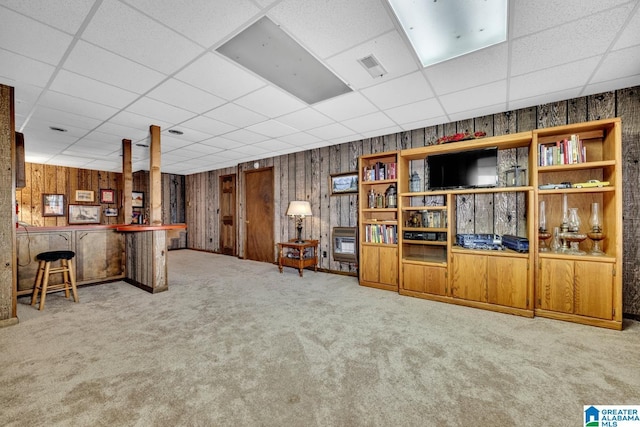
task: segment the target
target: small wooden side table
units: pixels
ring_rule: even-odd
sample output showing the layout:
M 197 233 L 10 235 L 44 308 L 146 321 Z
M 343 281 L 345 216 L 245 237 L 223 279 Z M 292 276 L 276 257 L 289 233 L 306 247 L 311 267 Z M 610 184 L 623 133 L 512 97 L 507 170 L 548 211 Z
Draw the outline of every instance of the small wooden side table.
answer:
M 295 239 L 293 239 L 288 242 L 283 242 L 277 243 L 278 247 L 279 271 L 283 273 L 283 266 L 298 268 L 300 277 L 303 277 L 303 269 L 307 267 L 313 267 L 317 273 L 318 255 L 317 257 L 318 240 L 306 240 L 301 243 L 296 243 Z

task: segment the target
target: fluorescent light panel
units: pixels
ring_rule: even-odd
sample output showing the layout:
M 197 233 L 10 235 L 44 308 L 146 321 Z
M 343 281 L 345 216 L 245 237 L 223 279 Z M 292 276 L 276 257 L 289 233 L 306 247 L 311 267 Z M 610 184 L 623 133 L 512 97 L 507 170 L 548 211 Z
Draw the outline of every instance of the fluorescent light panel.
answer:
M 424 67 L 438 63 L 484 48 L 506 41 L 507 33 L 507 0 L 388 0 L 391 7 L 421 62 Z
M 217 51 L 309 104 L 313 104 L 352 91 L 348 86 L 267 17 L 263 17 L 217 49 Z

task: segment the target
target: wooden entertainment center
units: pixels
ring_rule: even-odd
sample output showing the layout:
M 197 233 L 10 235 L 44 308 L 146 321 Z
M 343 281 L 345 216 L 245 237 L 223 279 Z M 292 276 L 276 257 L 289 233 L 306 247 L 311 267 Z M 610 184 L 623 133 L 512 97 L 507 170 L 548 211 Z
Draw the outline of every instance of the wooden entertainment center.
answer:
M 620 118 L 597 121 L 390 152 L 367 155 L 359 157 L 359 194 L 360 284 L 393 291 L 410 296 L 530 317 L 538 316 L 622 330 L 622 205 L 621 126 Z M 429 191 L 427 157 L 439 154 L 460 152 L 497 147 L 497 186 L 489 188 L 463 188 Z M 469 234 L 510 235 L 528 239 L 529 251 L 468 249 L 458 245 L 456 236 Z M 555 227 L 567 224 L 566 212 L 575 211 L 573 233 L 561 234 L 562 247 L 556 250 L 547 249 L 551 236 L 539 241 L 539 228 L 546 223 L 546 230 L 552 235 Z M 599 208 L 601 235 L 592 233 L 591 220 L 595 204 Z M 524 182 L 513 182 L 513 170 L 516 174 L 526 172 Z M 601 254 L 593 254 L 594 237 L 600 240 Z M 578 189 L 565 183 L 586 184 Z M 589 183 L 592 179 L 608 184 Z M 414 186 L 419 179 L 420 189 Z M 570 143 L 573 134 L 575 143 Z

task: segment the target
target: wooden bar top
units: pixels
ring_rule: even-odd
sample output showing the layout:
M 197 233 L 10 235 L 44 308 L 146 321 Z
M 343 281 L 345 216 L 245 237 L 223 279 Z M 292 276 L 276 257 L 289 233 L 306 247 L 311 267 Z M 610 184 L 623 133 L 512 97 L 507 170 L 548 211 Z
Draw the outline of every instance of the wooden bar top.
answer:
M 150 225 L 141 225 L 131 224 L 127 225 L 124 224 L 116 226 L 116 231 L 127 232 L 141 232 L 145 231 L 168 230 L 173 230 L 186 229 L 186 224 L 172 224 Z
M 93 225 L 80 225 L 58 226 L 50 226 L 46 227 L 34 226 L 25 227 L 21 226 L 16 229 L 17 233 L 26 232 L 54 231 L 77 230 L 89 230 L 110 229 L 114 229 L 117 231 L 143 231 L 166 230 L 179 230 L 187 228 L 186 224 L 180 223 L 182 224 L 164 224 L 155 226 L 131 224 L 119 224 L 101 225 L 97 224 Z

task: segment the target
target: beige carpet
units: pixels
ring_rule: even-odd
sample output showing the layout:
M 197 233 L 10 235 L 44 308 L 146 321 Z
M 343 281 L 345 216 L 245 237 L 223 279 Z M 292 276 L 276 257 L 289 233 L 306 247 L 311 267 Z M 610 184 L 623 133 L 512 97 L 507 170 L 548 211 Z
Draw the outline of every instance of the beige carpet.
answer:
M 581 426 L 583 404 L 640 404 L 640 323 L 627 320 L 621 332 L 544 319 L 530 319 L 404 297 L 393 293 L 358 286 L 355 278 L 307 271 L 301 279 L 293 268 L 279 274 L 276 266 L 211 254 L 186 250 L 170 252 L 170 291 L 154 296 L 122 282 L 80 288 L 79 305 L 51 294 L 44 312 L 37 312 L 24 297 L 19 303 L 20 324 L 0 330 L 0 426 L 467 426 L 478 425 L 519 426 Z

